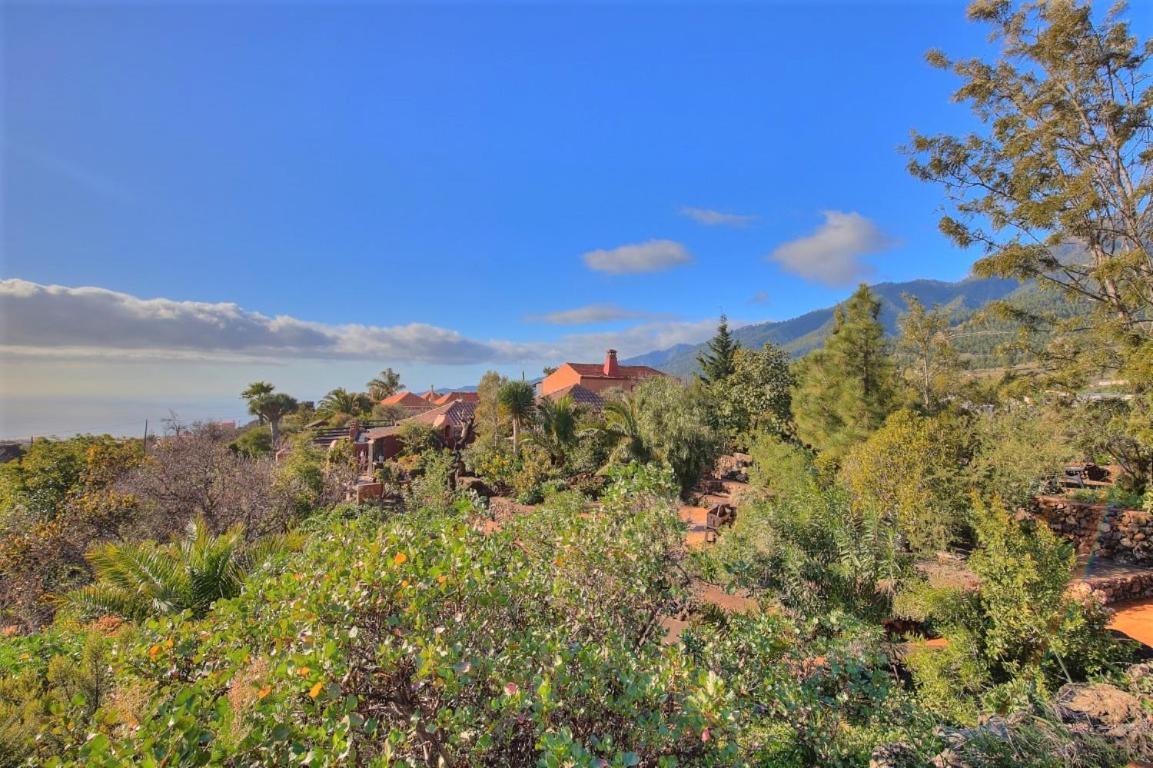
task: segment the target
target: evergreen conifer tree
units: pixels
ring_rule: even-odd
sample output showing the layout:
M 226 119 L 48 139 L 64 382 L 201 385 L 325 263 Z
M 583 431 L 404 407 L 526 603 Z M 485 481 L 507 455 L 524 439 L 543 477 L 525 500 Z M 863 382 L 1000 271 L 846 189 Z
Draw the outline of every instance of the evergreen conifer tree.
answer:
M 705 383 L 714 384 L 727 378 L 734 372 L 736 365 L 736 353 L 740 346 L 740 342 L 734 339 L 729 329 L 726 316 L 722 314 L 720 318 L 716 335 L 708 342 L 707 349 L 698 355 L 698 361 L 700 368 L 699 378 Z
M 806 357 L 798 365 L 798 388 L 794 400 L 798 433 L 801 439 L 836 458 L 879 427 L 895 406 L 895 380 L 894 367 L 879 317 L 881 305 L 866 285 L 862 284 L 849 300 L 836 310 L 833 330 L 823 346 Z

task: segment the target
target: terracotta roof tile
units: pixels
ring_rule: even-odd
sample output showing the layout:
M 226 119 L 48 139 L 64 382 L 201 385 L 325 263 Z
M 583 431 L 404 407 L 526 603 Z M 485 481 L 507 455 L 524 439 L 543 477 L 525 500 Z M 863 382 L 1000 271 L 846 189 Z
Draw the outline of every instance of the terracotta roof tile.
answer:
M 428 402 L 424 398 L 409 391 L 401 391 L 381 400 L 381 405 L 397 405 L 409 407 L 414 407 L 427 406 Z
M 403 420 L 401 423 L 408 422 L 426 423 L 435 426 L 443 426 L 446 422 L 454 428 L 461 428 L 474 416 L 476 403 L 457 400 L 431 409 Z
M 571 397 L 574 403 L 592 408 L 598 410 L 602 409 L 604 405 L 604 399 L 597 393 L 579 384 L 574 384 L 554 391 L 544 396 L 552 400 L 558 400 L 567 395 Z
M 604 365 L 594 363 L 568 363 L 564 364 L 570 367 L 583 377 L 605 379 L 634 379 L 654 376 L 665 375 L 660 371 L 649 366 L 634 366 L 622 365 L 618 366 L 618 376 L 607 376 L 604 372 Z
M 475 392 L 454 392 L 445 393 L 439 396 L 435 402 L 438 405 L 443 405 L 455 401 L 474 402 L 479 402 L 479 395 Z

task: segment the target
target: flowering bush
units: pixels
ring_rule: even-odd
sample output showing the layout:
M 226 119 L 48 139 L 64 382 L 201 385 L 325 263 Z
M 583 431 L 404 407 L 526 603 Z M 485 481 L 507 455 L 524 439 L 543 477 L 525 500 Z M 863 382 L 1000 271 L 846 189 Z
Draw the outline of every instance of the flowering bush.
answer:
M 633 470 L 632 483 L 653 488 L 641 506 L 636 495 L 621 489 L 597 509 L 587 509 L 576 494 L 559 494 L 535 512 L 517 517 L 505 530 L 482 536 L 458 516 L 421 511 L 394 517 L 316 518 L 310 544 L 281 571 L 264 571 L 250 578 L 240 598 L 218 602 L 203 620 L 184 615 L 153 619 L 125 636 L 111 657 L 122 713 L 115 719 L 98 712 L 88 722 L 88 733 L 55 750 L 56 764 L 92 766 L 303 763 L 317 765 L 384 763 L 475 765 L 731 765 L 734 759 L 728 691 L 716 675 L 659 642 L 657 619 L 677 597 L 681 586 L 668 580 L 669 565 L 681 556 L 679 524 L 648 470 Z

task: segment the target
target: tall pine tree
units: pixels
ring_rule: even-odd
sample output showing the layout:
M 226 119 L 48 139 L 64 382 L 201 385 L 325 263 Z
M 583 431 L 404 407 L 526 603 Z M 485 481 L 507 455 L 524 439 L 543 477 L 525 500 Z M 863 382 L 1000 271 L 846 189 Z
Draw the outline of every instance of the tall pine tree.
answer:
M 699 378 L 704 382 L 710 384 L 722 381 L 730 376 L 736 368 L 736 353 L 741 345 L 730 333 L 726 316 L 721 314 L 716 335 L 708 342 L 707 349 L 698 355 L 698 360 L 700 371 Z
M 879 317 L 881 304 L 863 283 L 848 301 L 836 309 L 833 331 L 823 346 L 798 363 L 798 386 L 794 402 L 798 434 L 801 439 L 835 458 L 878 428 L 895 406 L 895 380 L 894 367 Z

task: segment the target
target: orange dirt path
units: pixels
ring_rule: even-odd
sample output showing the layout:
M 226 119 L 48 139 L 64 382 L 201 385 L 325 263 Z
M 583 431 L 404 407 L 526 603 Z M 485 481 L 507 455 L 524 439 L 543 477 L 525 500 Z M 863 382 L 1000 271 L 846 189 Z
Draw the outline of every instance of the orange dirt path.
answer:
M 1114 605 L 1115 613 L 1108 627 L 1115 629 L 1148 646 L 1153 647 L 1153 598 L 1139 601 Z
M 685 542 L 688 547 L 693 548 L 703 547 L 706 543 L 706 527 L 708 510 L 702 506 L 681 506 L 678 513 L 681 521 L 689 525 L 685 535 Z

